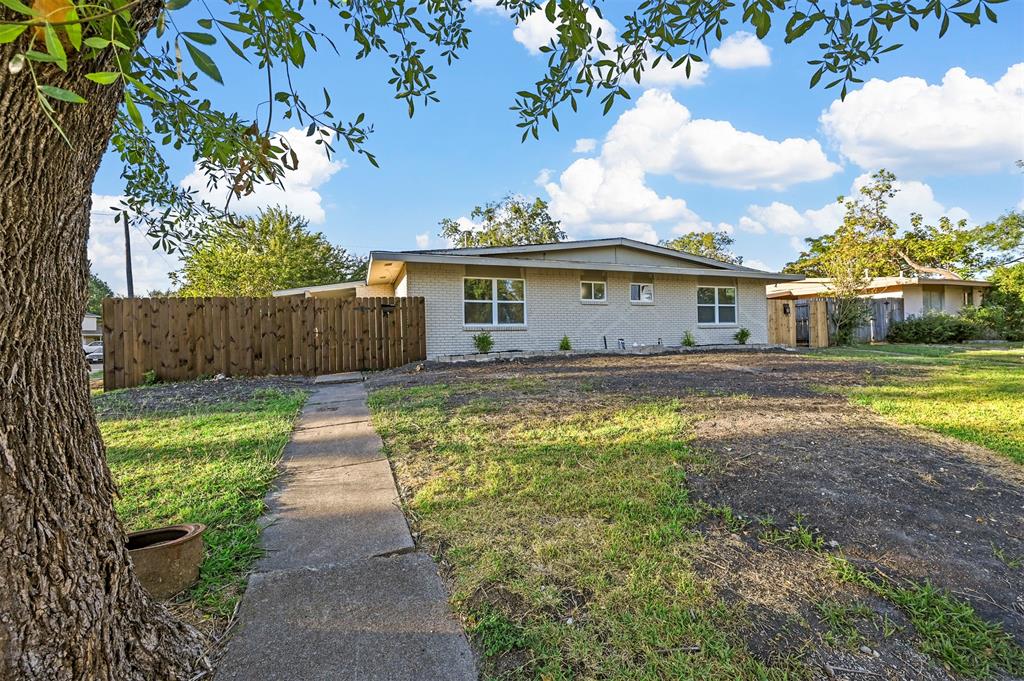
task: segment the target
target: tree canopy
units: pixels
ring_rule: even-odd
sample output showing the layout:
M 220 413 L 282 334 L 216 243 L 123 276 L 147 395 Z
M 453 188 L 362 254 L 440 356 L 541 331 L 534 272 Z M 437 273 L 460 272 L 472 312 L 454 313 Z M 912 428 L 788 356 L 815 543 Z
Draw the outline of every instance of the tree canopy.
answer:
M 475 207 L 471 213 L 471 220 L 479 225 L 472 227 L 465 226 L 457 220 L 447 218 L 440 220 L 440 235 L 458 248 L 509 246 L 561 242 L 567 235 L 560 229 L 560 222 L 550 216 L 547 203 L 538 197 L 532 201 L 518 196 L 508 195 L 504 199 Z
M 661 246 L 725 262 L 736 264 L 742 264 L 743 258 L 735 254 L 731 249 L 734 243 L 735 239 L 725 232 L 704 231 L 685 234 L 670 240 L 665 240 L 660 243 Z
M 1012 211 L 989 223 L 972 227 L 964 220 L 955 222 L 943 216 L 933 225 L 925 224 L 921 214 L 912 214 L 909 225 L 901 226 L 891 219 L 886 212 L 889 200 L 899 191 L 894 174 L 881 170 L 872 175 L 872 182 L 861 189 L 861 198 L 850 201 L 840 198 L 847 207 L 847 216 L 843 226 L 831 233 L 806 240 L 807 248 L 795 261 L 787 264 L 784 271 L 812 277 L 828 277 L 826 262 L 834 252 L 843 250 L 843 235 L 852 228 L 858 232 L 858 249 L 863 252 L 863 266 L 869 276 L 895 276 L 916 272 L 915 267 L 949 271 L 963 278 L 970 278 L 986 271 L 1024 258 L 1024 213 Z M 862 206 L 851 218 L 849 210 L 851 205 Z M 870 212 L 863 209 L 865 203 L 871 207 Z
M 186 249 L 181 270 L 170 275 L 178 289 L 177 296 L 267 296 L 276 290 L 341 282 L 365 277 L 366 260 L 349 254 L 342 248 L 333 245 L 319 232 L 310 232 L 307 221 L 281 208 L 271 208 L 254 217 L 226 223 L 196 244 Z
M 191 0 L 38 0 L 31 7 L 20 0 L 5 0 L 0 11 L 0 45 L 8 44 L 6 69 L 13 77 L 32 79 L 38 104 L 61 135 L 58 108 L 90 105 L 85 96 L 99 86 L 115 88 L 124 98 L 113 129 L 112 146 L 123 162 L 124 198 L 119 219 L 146 224 L 149 234 L 168 250 L 182 248 L 200 236 L 202 225 L 222 216 L 228 206 L 213 206 L 171 179 L 165 151 L 187 149 L 212 185 L 229 189 L 233 197 L 244 196 L 261 184 L 276 183 L 299 163 L 296 153 L 273 129 L 281 121 L 300 126 L 330 155 L 339 144 L 377 164 L 366 146 L 372 127 L 361 112 L 338 117 L 330 90 L 299 91 L 290 75 L 318 51 L 341 52 L 340 41 L 353 43 L 356 60 L 381 56 L 392 63 L 389 84 L 410 113 L 438 100 L 436 62 L 452 63 L 469 48 L 468 2 L 434 2 L 317 0 L 305 4 L 274 0 L 203 3 L 203 8 L 189 8 Z M 554 38 L 541 50 L 548 62 L 534 84 L 518 91 L 511 104 L 524 138 L 537 137 L 545 120 L 558 130 L 558 114 L 566 107 L 576 110 L 582 98 L 599 97 L 605 114 L 629 95 L 626 85 L 665 62 L 689 72 L 731 28 L 750 27 L 760 39 L 777 30 L 788 44 L 802 39 L 818 45 L 809 65 L 810 86 L 836 87 L 844 98 L 849 86 L 861 83 L 861 70 L 901 46 L 891 39 L 893 29 L 934 27 L 942 37 L 954 20 L 970 26 L 998 21 L 994 7 L 1004 0 L 944 3 L 939 0 L 905 2 L 832 0 L 809 4 L 791 0 L 748 0 L 742 3 L 690 0 L 635 4 L 618 19 L 619 37 L 604 36 L 596 23 L 605 10 L 582 0 L 498 0 L 497 4 L 517 23 L 540 11 L 555 26 Z M 253 115 L 219 109 L 209 95 L 207 81 L 224 82 L 217 60 L 237 58 L 252 64 L 266 93 Z M 72 60 L 97 64 L 86 84 L 72 85 L 50 78 L 52 64 L 65 72 Z
M 113 297 L 114 293 L 107 283 L 105 282 L 94 273 L 90 273 L 88 285 L 88 297 L 86 307 L 86 311 L 96 314 L 100 314 L 102 310 L 102 299 L 109 297 Z

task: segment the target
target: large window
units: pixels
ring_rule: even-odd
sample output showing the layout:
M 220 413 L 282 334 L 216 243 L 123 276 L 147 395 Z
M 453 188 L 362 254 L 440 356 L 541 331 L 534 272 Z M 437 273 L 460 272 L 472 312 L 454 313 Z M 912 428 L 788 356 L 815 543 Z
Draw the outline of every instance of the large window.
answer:
M 654 283 L 630 283 L 630 300 L 632 303 L 645 304 L 654 304 Z
M 525 311 L 525 281 L 520 279 L 464 278 L 464 325 L 511 326 L 524 325 L 526 320 Z
M 935 313 L 942 312 L 944 307 L 944 290 L 942 286 L 922 286 L 923 306 L 924 313 Z
M 606 283 L 602 281 L 581 281 L 580 288 L 580 300 L 586 302 L 606 302 Z
M 736 287 L 699 287 L 697 291 L 698 324 L 735 324 L 737 319 L 736 300 Z

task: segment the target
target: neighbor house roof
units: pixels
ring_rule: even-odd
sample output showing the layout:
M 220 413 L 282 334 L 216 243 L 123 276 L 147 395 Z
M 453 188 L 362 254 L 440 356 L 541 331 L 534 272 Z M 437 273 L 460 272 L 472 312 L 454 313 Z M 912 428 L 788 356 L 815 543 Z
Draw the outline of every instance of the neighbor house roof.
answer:
M 964 286 L 975 288 L 992 286 L 989 282 L 974 280 L 942 279 L 933 278 L 890 276 L 886 277 L 876 277 L 869 280 L 863 293 L 879 293 L 901 290 L 904 286 L 915 285 L 941 285 Z M 832 278 L 807 278 L 799 281 L 767 285 L 767 298 L 793 298 L 812 297 L 826 295 L 832 292 Z
M 400 251 L 371 251 L 367 283 L 381 283 L 392 280 L 400 268 L 390 268 L 393 264 L 407 262 L 524 267 L 554 269 L 600 270 L 698 276 L 732 277 L 779 281 L 799 280 L 803 276 L 768 272 L 645 243 L 627 238 L 619 237 L 520 246 Z M 617 246 L 655 254 L 680 261 L 678 266 L 629 262 L 612 262 L 571 258 L 571 252 L 583 250 Z
M 273 297 L 280 297 L 310 293 L 317 293 L 342 290 L 355 288 L 366 285 L 364 281 L 351 281 L 331 284 L 310 286 L 272 291 Z

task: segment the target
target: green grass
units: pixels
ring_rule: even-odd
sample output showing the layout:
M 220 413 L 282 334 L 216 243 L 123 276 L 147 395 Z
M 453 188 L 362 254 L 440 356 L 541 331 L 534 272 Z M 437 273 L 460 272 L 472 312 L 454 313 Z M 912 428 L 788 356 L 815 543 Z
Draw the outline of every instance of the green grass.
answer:
M 900 422 L 916 425 L 997 451 L 1020 463 L 1024 463 L 1024 362 L 1024 348 L 1018 344 L 1003 347 L 898 345 L 833 348 L 814 352 L 815 357 L 864 360 L 904 367 L 899 376 L 889 377 L 882 383 L 843 389 L 853 401 Z
M 225 402 L 178 414 L 148 414 L 99 422 L 107 449 L 108 461 L 120 492 L 115 507 L 129 531 L 188 522 L 206 523 L 208 529 L 204 536 L 207 548 L 199 582 L 188 595 L 201 613 L 218 617 L 229 617 L 244 585 L 245 574 L 259 554 L 257 521 L 263 510 L 263 498 L 276 473 L 276 463 L 292 429 L 294 417 L 306 397 L 302 392 L 284 394 L 276 390 L 265 390 L 249 402 Z
M 737 632 L 742 616 L 742 607 L 721 602 L 690 565 L 694 548 L 704 540 L 695 525 L 711 511 L 689 499 L 684 466 L 699 459 L 686 440 L 691 427 L 679 400 L 595 402 L 559 414 L 538 405 L 544 401 L 518 399 L 497 380 L 485 388 L 502 397 L 481 397 L 477 385 L 381 389 L 370 396 L 371 409 L 402 483 L 412 494 L 407 509 L 419 528 L 452 567 L 452 600 L 484 658 L 485 678 L 546 679 L 745 679 L 788 678 L 792 667 L 769 668 L 751 657 Z

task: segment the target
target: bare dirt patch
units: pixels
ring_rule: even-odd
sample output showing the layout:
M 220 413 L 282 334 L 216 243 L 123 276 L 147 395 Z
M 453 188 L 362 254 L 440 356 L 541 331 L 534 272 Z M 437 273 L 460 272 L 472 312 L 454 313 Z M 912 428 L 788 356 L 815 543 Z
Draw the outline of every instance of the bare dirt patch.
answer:
M 968 601 L 984 619 L 998 623 L 1024 646 L 1024 568 L 1011 559 L 1024 556 L 1024 467 L 979 447 L 892 423 L 827 391 L 829 387 L 865 385 L 896 374 L 912 378 L 920 368 L 859 362 L 824 361 L 793 354 L 747 352 L 653 356 L 555 358 L 482 364 L 436 365 L 381 373 L 372 380 L 373 386 L 525 379 L 538 387 L 532 396 L 504 396 L 508 399 L 535 399 L 537 409 L 569 409 L 585 393 L 589 399 L 678 396 L 696 419 L 693 446 L 706 453 L 708 463 L 687 472 L 691 494 L 715 508 L 727 507 L 747 523 L 743 531 L 716 525 L 706 527 L 705 555 L 695 558 L 699 569 L 715 582 L 722 597 L 744 603 L 750 614 L 749 646 L 767 659 L 777 652 L 801 652 L 828 677 L 949 678 L 949 674 L 915 650 L 913 629 L 899 610 L 878 597 L 822 573 L 821 557 L 763 542 L 758 530 L 763 522 L 784 529 L 802 515 L 829 551 L 840 551 L 858 566 L 900 580 L 927 581 Z M 837 635 L 827 615 L 847 608 L 856 633 Z

